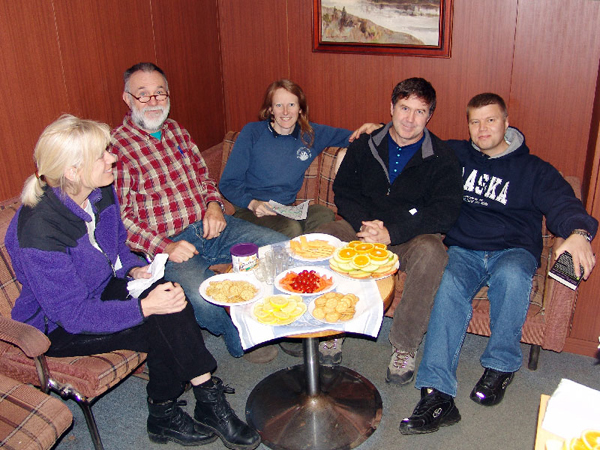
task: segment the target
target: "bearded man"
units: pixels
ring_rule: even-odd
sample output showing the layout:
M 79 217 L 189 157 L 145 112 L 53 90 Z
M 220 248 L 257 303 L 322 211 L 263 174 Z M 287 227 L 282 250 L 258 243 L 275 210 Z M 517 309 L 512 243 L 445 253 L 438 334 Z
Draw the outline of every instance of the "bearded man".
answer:
M 164 71 L 152 63 L 138 63 L 125 71 L 123 99 L 130 109 L 120 126 L 112 131 L 111 152 L 118 157 L 115 176 L 115 186 L 120 202 L 122 219 L 128 231 L 128 244 L 132 250 L 142 253 L 151 258 L 162 252 L 170 254 L 165 270 L 165 279 L 180 284 L 194 308 L 196 319 L 200 326 L 217 335 L 223 335 L 228 350 L 233 357 L 242 356 L 243 352 L 237 330 L 224 308 L 206 302 L 199 293 L 199 284 L 214 274 L 208 267 L 231 262 L 230 247 L 240 242 L 251 242 L 261 246 L 288 240 L 282 234 L 224 214 L 224 205 L 215 183 L 209 176 L 207 167 L 201 153 L 188 132 L 175 121 L 168 118 L 170 107 L 170 95 Z M 248 353 L 252 362 L 267 362 L 277 355 L 277 347 L 270 346 Z

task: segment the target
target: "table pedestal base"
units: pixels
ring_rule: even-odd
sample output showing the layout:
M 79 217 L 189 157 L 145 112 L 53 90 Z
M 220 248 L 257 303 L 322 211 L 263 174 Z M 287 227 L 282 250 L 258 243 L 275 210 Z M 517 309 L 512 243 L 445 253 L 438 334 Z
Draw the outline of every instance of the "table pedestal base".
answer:
M 373 384 L 363 376 L 354 371 L 344 367 L 318 367 L 317 391 L 312 395 L 307 394 L 311 391 L 310 368 L 308 374 L 303 364 L 278 371 L 262 380 L 254 389 L 249 396 L 246 407 L 246 416 L 248 423 L 259 431 L 264 444 L 273 449 L 290 450 L 311 449 L 326 450 L 351 449 L 361 444 L 375 431 L 381 419 L 382 413 L 382 401 L 379 393 Z

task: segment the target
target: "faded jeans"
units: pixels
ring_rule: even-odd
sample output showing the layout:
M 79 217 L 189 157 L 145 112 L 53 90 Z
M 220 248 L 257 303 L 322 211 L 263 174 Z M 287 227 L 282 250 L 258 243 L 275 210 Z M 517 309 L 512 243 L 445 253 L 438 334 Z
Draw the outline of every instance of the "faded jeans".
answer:
M 203 222 L 199 221 L 188 226 L 185 230 L 170 239 L 175 242 L 184 240 L 194 245 L 198 251 L 197 255 L 182 263 L 168 262 L 165 269 L 165 279 L 180 284 L 194 309 L 196 320 L 201 327 L 206 329 L 216 336 L 223 335 L 225 343 L 230 354 L 235 357 L 243 356 L 243 351 L 238 332 L 224 308 L 205 301 L 200 294 L 199 287 L 204 280 L 215 274 L 208 268 L 215 264 L 231 263 L 230 247 L 238 243 L 251 242 L 259 246 L 267 245 L 287 240 L 286 236 L 264 227 L 258 226 L 237 218 L 225 215 L 227 225 L 219 237 L 208 240 L 202 237 L 203 233 Z
M 418 372 L 415 387 L 420 388 L 427 387 L 434 388 L 449 395 L 456 396 L 457 386 L 456 372 L 461 349 L 472 314 L 472 299 L 482 286 L 489 286 L 488 297 L 490 304 L 490 321 L 491 335 L 485 350 L 480 359 L 482 366 L 503 372 L 516 372 L 522 365 L 522 354 L 520 344 L 522 329 L 528 309 L 533 276 L 537 267 L 537 262 L 534 256 L 526 250 L 517 248 L 497 251 L 476 251 L 454 246 L 448 250 L 449 260 L 436 297 L 429 323 L 424 353 Z
M 416 237 L 402 244 L 389 246 L 389 250 L 397 254 L 400 261 L 400 270 L 406 273 L 406 279 L 401 300 L 394 313 L 393 321 L 389 336 L 391 344 L 402 351 L 413 352 L 417 350 L 427 329 L 429 318 L 433 303 L 447 260 L 447 254 L 439 234 L 424 234 Z M 333 235 L 344 241 L 349 241 L 357 239 L 356 233 L 350 224 L 343 219 L 321 226 L 317 231 Z

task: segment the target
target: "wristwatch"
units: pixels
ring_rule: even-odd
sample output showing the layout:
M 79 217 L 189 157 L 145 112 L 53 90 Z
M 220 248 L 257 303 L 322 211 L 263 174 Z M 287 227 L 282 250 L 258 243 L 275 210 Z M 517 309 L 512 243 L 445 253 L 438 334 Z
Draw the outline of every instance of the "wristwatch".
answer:
M 577 234 L 582 236 L 586 238 L 588 242 L 591 242 L 592 240 L 592 236 L 587 230 L 583 229 L 574 229 L 571 234 Z

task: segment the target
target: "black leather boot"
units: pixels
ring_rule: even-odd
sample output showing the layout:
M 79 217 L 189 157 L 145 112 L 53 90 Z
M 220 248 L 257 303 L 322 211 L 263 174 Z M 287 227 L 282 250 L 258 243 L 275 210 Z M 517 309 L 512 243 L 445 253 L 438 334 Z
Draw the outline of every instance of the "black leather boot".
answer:
M 256 448 L 260 444 L 261 440 L 260 435 L 253 429 L 241 420 L 236 415 L 225 398 L 225 394 L 233 394 L 234 390 L 228 386 L 224 386 L 221 380 L 217 377 L 213 377 L 211 382 L 209 381 L 210 386 L 202 385 L 193 387 L 194 394 L 197 402 L 195 407 L 194 418 L 198 422 L 212 431 L 219 437 L 227 448 L 235 450 L 241 449 L 246 450 L 251 450 Z
M 184 406 L 187 402 L 172 400 L 161 402 L 155 402 L 148 397 L 148 404 L 149 414 L 147 422 L 147 430 L 149 437 L 152 442 L 164 444 L 170 440 L 179 444 L 186 446 L 204 445 L 215 441 L 218 437 L 209 430 L 196 423 L 187 413 L 182 410 L 180 406 Z

